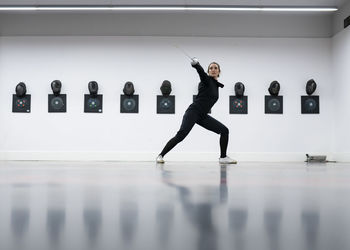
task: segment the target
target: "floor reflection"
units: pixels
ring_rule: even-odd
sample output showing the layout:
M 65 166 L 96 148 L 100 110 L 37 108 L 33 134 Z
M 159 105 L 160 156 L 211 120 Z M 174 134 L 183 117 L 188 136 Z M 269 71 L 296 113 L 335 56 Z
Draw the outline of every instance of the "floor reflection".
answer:
M 301 211 L 301 216 L 302 226 L 304 237 L 305 245 L 304 249 L 307 250 L 314 250 L 318 249 L 317 242 L 318 242 L 319 224 L 320 216 L 318 211 L 312 210 L 305 210 Z
M 212 211 L 214 206 L 227 202 L 227 180 L 226 178 L 227 166 L 223 164 L 220 169 L 220 176 L 219 185 L 209 186 L 205 186 L 204 189 L 198 191 L 204 191 L 211 196 L 214 194 L 218 195 L 218 199 L 211 199 L 212 202 L 195 202 L 192 197 L 195 191 L 190 189 L 191 185 L 183 185 L 176 183 L 177 179 L 172 177 L 172 172 L 162 169 L 162 179 L 165 184 L 177 190 L 179 195 L 179 200 L 182 206 L 184 214 L 188 220 L 194 227 L 198 234 L 196 242 L 197 242 L 197 249 L 202 250 L 210 249 L 214 250 L 218 249 L 218 243 L 217 230 L 213 220 Z
M 316 170 L 300 165 L 289 165 L 275 166 L 265 165 L 229 166 L 207 165 L 203 163 L 191 164 L 171 164 L 154 167 L 143 163 L 126 165 L 113 163 L 102 165 L 81 165 L 74 167 L 67 163 L 64 168 L 41 166 L 29 166 L 7 167 L 0 164 L 0 198 L 2 202 L 0 209 L 0 250 L 62 250 L 111 249 L 194 250 L 251 250 L 293 250 L 297 249 L 314 250 L 339 250 L 350 249 L 350 238 L 346 235 L 350 228 L 350 199 L 348 195 L 350 188 L 350 168 L 324 167 Z
M 20 241 L 24 236 L 28 230 L 29 226 L 30 217 L 30 213 L 29 208 L 13 208 L 11 214 L 11 224 L 13 235 L 14 236 L 16 241 Z
M 102 221 L 102 217 L 101 210 L 98 208 L 91 208 L 87 207 L 89 208 L 84 208 L 83 215 L 84 224 L 85 230 L 86 231 L 89 243 L 94 246 L 99 236 L 99 232 L 101 227 Z
M 222 203 L 226 203 L 228 198 L 228 194 L 227 179 L 227 165 L 222 164 L 220 167 L 220 201 Z
M 46 225 L 48 236 L 50 247 L 52 249 L 59 249 L 61 245 L 60 244 L 61 238 L 65 228 L 66 219 L 65 196 L 64 186 L 59 184 L 53 183 L 47 183 L 47 208 Z
M 30 218 L 30 195 L 31 185 L 24 183 L 13 183 L 12 186 L 12 201 L 11 218 L 11 222 L 12 234 L 16 243 L 21 242 L 27 233 L 29 228 Z
M 59 246 L 60 238 L 61 235 L 64 230 L 66 216 L 65 211 L 64 209 L 52 209 L 52 208 L 47 211 L 47 231 L 49 236 L 50 244 L 54 250 L 55 248 Z
M 102 225 L 102 211 L 101 190 L 98 188 L 94 188 L 89 186 L 85 188 L 84 195 L 83 222 L 89 245 L 90 246 L 95 246 L 99 238 Z
M 122 239 L 124 246 L 128 246 L 132 245 L 132 243 L 136 236 L 138 227 L 138 206 L 136 202 L 122 201 L 121 200 L 120 207 L 120 223 Z
M 267 237 L 269 242 L 268 247 L 269 249 L 274 250 L 278 250 L 281 248 L 280 245 L 280 234 L 281 222 L 282 214 L 281 210 L 277 210 L 273 209 L 275 210 L 266 210 L 264 213 L 264 223 L 266 232 L 268 237 Z
M 174 220 L 174 205 L 170 203 L 166 204 L 158 204 L 156 211 L 156 218 L 157 228 L 158 240 L 162 249 L 167 248 L 168 246 L 169 238 L 171 237 L 171 233 L 173 228 Z
M 247 209 L 241 208 L 234 208 L 229 210 L 229 225 L 230 233 L 229 233 L 233 240 L 233 243 L 234 249 L 241 250 L 247 249 L 246 248 L 246 243 L 245 245 L 246 237 L 246 228 L 248 217 L 248 213 Z

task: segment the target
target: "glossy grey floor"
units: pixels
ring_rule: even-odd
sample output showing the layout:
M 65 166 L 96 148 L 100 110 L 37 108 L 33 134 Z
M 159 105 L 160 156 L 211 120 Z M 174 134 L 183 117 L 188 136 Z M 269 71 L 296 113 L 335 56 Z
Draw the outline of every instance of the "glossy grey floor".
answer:
M 186 250 L 245 249 L 273 250 L 277 249 L 336 250 L 350 249 L 350 164 L 262 163 L 240 163 L 236 165 L 226 166 L 215 163 L 167 163 L 161 166 L 148 162 L 141 163 L 103 162 L 0 162 L 0 250 L 24 249 L 28 250 L 55 249 L 73 250 L 88 249 L 151 249 L 155 250 L 174 249 Z

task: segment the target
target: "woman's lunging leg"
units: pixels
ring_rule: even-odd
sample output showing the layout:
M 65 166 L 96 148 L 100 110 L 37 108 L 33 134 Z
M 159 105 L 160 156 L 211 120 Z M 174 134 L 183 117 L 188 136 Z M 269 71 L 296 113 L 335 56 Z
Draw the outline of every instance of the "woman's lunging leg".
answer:
M 160 154 L 163 157 L 188 135 L 191 130 L 198 119 L 199 116 L 196 111 L 191 110 L 187 110 L 183 118 L 182 123 L 180 129 L 177 133 L 173 138 L 169 140 Z
M 228 133 L 221 133 L 220 136 L 220 152 L 221 150 L 220 158 L 225 158 L 226 156 L 228 143 L 229 135 Z
M 218 134 L 220 134 L 220 158 L 224 158 L 228 155 L 226 155 L 229 137 L 229 129 L 224 125 L 212 117 L 208 115 L 206 115 L 206 117 L 202 119 L 198 122 L 199 125 L 205 128 Z

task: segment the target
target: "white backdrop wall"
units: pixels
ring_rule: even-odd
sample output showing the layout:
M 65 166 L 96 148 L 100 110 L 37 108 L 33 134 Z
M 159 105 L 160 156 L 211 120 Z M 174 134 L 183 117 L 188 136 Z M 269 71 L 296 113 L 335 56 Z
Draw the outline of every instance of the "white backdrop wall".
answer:
M 149 160 L 153 160 L 165 144 L 176 132 L 180 125 L 183 113 L 196 93 L 199 80 L 197 73 L 190 65 L 188 60 L 174 45 L 178 45 L 200 60 L 205 68 L 213 59 L 222 65 L 221 82 L 226 85 L 220 92 L 220 99 L 212 110 L 212 116 L 224 123 L 230 130 L 229 154 L 241 160 L 303 160 L 305 153 L 332 153 L 333 108 L 332 93 L 333 86 L 331 60 L 331 38 L 207 38 L 171 37 L 0 37 L 0 115 L 0 159 L 58 159 Z M 219 136 L 196 126 L 187 138 L 168 155 L 168 159 L 186 160 L 190 157 L 194 159 L 216 160 L 219 152 Z M 171 81 L 176 101 L 176 115 L 156 115 L 156 95 L 160 93 L 160 85 L 164 79 Z M 319 85 L 315 94 L 320 95 L 320 115 L 301 115 L 300 96 L 305 94 L 305 83 L 313 77 Z M 278 80 L 281 85 L 280 94 L 284 96 L 284 115 L 264 115 L 264 95 L 268 94 L 267 88 L 272 80 Z M 229 95 L 233 95 L 234 84 L 238 81 L 244 82 L 249 100 L 249 115 L 229 115 Z M 123 86 L 126 81 L 133 81 L 140 101 L 139 114 L 121 114 L 119 104 Z M 83 95 L 88 93 L 87 83 L 92 80 L 99 82 L 99 93 L 103 94 L 103 114 L 83 113 Z M 23 80 L 27 86 L 27 92 L 32 95 L 32 108 L 30 114 L 11 113 L 12 97 L 16 84 Z M 63 82 L 62 93 L 67 94 L 67 113 L 48 113 L 48 95 L 51 91 L 50 84 L 55 78 Z
M 349 98 L 350 88 L 349 84 L 350 82 L 350 70 L 349 72 L 350 64 L 350 27 L 340 32 L 333 38 L 332 50 L 333 60 L 332 60 L 334 80 L 334 93 L 335 117 L 334 122 L 335 130 L 334 142 L 335 140 L 335 146 L 334 151 L 338 153 L 337 158 L 347 161 L 350 161 L 350 135 L 349 131 L 350 125 L 350 108 L 350 102 Z

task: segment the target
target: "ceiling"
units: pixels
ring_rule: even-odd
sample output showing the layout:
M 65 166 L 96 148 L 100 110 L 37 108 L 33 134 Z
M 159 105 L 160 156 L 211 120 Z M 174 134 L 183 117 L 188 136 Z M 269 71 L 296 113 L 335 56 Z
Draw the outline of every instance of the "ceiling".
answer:
M 350 0 L 282 0 L 216 0 L 215 2 L 212 0 L 0 0 L 0 5 L 27 5 L 31 6 L 40 5 L 203 5 L 207 6 L 216 5 L 232 5 L 251 6 L 249 5 L 258 6 L 331 6 L 340 8 L 344 4 L 349 2 Z
M 22 6 L 79 5 L 90 6 L 97 5 L 101 6 L 136 5 L 148 6 L 153 5 L 176 5 L 185 6 L 189 5 L 212 6 L 260 6 L 319 7 L 337 7 L 339 11 L 330 13 L 326 12 L 320 13 L 275 13 L 270 12 L 242 13 L 212 13 L 204 15 L 198 12 L 194 13 L 182 12 L 167 13 L 161 12 L 156 15 L 152 12 L 142 13 L 123 13 L 105 12 L 101 13 L 89 12 L 76 13 L 60 11 L 54 15 L 50 12 L 25 12 L 6 13 L 6 11 L 0 11 L 0 36 L 50 36 L 54 35 L 61 36 L 79 35 L 94 36 L 193 36 L 218 37 L 330 37 L 343 28 L 343 20 L 348 14 L 350 0 L 0 0 L 0 5 L 6 6 L 22 5 Z

